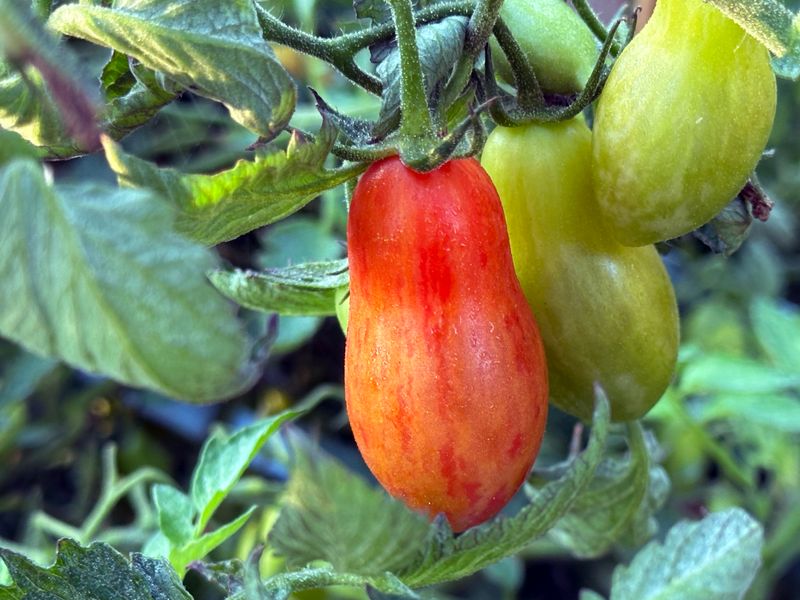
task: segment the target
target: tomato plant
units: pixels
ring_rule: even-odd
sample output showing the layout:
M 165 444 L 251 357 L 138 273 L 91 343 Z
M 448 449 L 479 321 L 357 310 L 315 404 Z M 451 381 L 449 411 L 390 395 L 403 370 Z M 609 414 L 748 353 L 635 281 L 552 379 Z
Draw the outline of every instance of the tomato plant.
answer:
M 361 178 L 353 196 L 348 225 L 350 273 L 350 306 L 345 364 L 345 386 L 349 419 L 359 448 L 372 472 L 389 492 L 432 517 L 444 512 L 455 531 L 462 531 L 496 514 L 519 488 L 531 466 L 541 442 L 547 410 L 547 374 L 538 331 L 514 272 L 501 204 L 488 176 L 474 159 L 453 160 L 426 174 L 415 173 L 395 158 L 375 163 Z
M 694 0 L 662 0 L 641 33 L 628 45 L 617 60 L 598 103 L 593 133 L 593 168 L 597 198 L 605 220 L 618 240 L 629 245 L 644 245 L 680 236 L 710 220 L 740 191 L 758 163 L 772 127 L 776 103 L 776 82 L 765 47 L 711 4 Z
M 547 357 L 552 401 L 561 408 L 586 420 L 591 416 L 594 396 L 593 383 L 599 382 L 610 396 L 613 419 L 628 420 L 642 417 L 662 395 L 673 374 L 678 349 L 678 314 L 671 282 L 654 247 L 631 248 L 620 245 L 597 220 L 597 208 L 591 184 L 591 134 L 582 117 L 554 124 L 494 129 L 484 148 L 482 162 L 497 188 L 506 215 L 515 269 L 541 329 Z
M 800 80 L 799 16 L 779 0 L 660 0 L 655 18 L 638 38 L 646 13 L 618 0 L 522 0 L 16 0 L 0 9 L 0 465 L 0 598 L 224 598 L 590 598 L 683 600 L 699 589 L 705 600 L 791 598 L 800 568 L 800 323 L 797 230 L 798 85 L 783 80 L 771 160 L 750 177 L 772 121 L 775 75 Z M 654 247 L 648 242 L 681 233 L 712 217 L 692 235 Z M 678 349 L 678 306 L 685 317 Z

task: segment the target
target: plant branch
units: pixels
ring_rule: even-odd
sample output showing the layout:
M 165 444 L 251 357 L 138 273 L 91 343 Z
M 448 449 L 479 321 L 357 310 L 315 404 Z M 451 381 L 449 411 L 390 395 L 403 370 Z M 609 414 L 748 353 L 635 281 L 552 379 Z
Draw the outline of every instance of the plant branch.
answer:
M 548 106 L 537 100 L 536 96 L 525 92 L 518 82 L 518 96 L 516 106 L 506 107 L 503 100 L 512 101 L 511 97 L 503 94 L 496 84 L 490 58 L 487 58 L 486 73 L 487 94 L 500 98 L 490 108 L 491 115 L 498 124 L 510 127 L 536 122 L 551 122 L 567 120 L 574 117 L 584 110 L 600 93 L 610 72 L 605 63 L 613 44 L 613 40 L 622 22 L 621 18 L 615 22 L 604 44 L 594 68 L 583 90 L 568 106 Z M 525 77 L 524 73 L 519 77 Z
M 105 518 L 118 501 L 138 485 L 151 481 L 167 483 L 171 481 L 169 477 L 159 470 L 152 468 L 142 468 L 121 479 L 117 477 L 116 462 L 116 448 L 113 444 L 103 449 L 102 461 L 103 485 L 100 497 L 95 506 L 86 518 L 80 530 L 80 540 L 88 543 L 96 534 Z
M 395 31 L 393 23 L 388 22 L 380 25 L 332 38 L 337 44 L 341 44 L 353 51 L 359 50 L 376 43 L 387 40 L 393 37 Z M 450 2 L 439 3 L 422 9 L 415 13 L 415 20 L 418 25 L 430 23 L 451 16 L 470 16 L 476 4 L 473 0 L 455 0 Z
M 330 38 L 321 38 L 289 26 L 273 16 L 256 2 L 257 14 L 264 38 L 268 41 L 281 44 L 329 63 L 356 84 L 373 94 L 380 95 L 382 90 L 382 84 L 377 78 L 359 68 L 352 59 L 353 54 L 373 44 L 391 39 L 395 34 L 395 25 L 390 22 Z M 449 16 L 470 16 L 475 6 L 474 0 L 455 0 L 426 7 L 415 14 L 416 24 L 422 24 L 437 21 Z
M 402 134 L 411 138 L 433 138 L 433 129 L 416 38 L 416 24 L 410 0 L 387 0 L 390 6 L 395 27 L 400 59 L 400 75 L 401 115 L 400 130 Z
M 523 109 L 530 110 L 544 106 L 544 96 L 534 70 L 517 41 L 506 24 L 499 18 L 494 27 L 494 33 L 498 43 L 505 54 L 511 66 L 518 92 L 518 102 Z M 489 50 L 487 54 L 487 78 L 492 68 Z
M 473 68 L 475 60 L 486 45 L 497 20 L 503 0 L 478 0 L 468 22 L 463 52 L 446 87 L 443 97 L 443 105 L 447 106 L 459 96 L 469 81 Z
M 709 435 L 705 428 L 696 422 L 685 408 L 682 398 L 676 394 L 667 394 L 664 400 L 668 401 L 676 414 L 698 437 L 707 453 L 716 461 L 721 470 L 730 481 L 748 491 L 753 491 L 755 487 L 754 482 L 725 448 Z
M 37 530 L 57 538 L 69 538 L 81 540 L 81 531 L 74 527 L 43 512 L 38 511 L 32 515 L 29 526 L 32 530 Z
M 608 36 L 608 31 L 600 20 L 595 12 L 589 4 L 588 0 L 573 0 L 573 5 L 576 11 L 590 29 L 597 39 L 601 42 L 605 42 Z
M 350 45 L 338 43 L 340 38 L 321 38 L 307 33 L 290 26 L 275 18 L 265 9 L 256 3 L 257 14 L 265 39 L 288 46 L 298 51 L 323 60 L 335 67 L 345 76 L 369 92 L 380 96 L 382 89 L 381 82 L 374 76 L 360 69 L 355 63 L 352 56 L 353 52 L 349 51 Z

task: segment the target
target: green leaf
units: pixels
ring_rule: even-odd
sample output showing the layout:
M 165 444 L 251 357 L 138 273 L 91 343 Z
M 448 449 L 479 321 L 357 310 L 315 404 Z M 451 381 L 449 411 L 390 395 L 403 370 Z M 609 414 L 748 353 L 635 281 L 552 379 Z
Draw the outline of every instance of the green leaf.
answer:
M 598 401 L 594 417 L 594 425 L 586 450 L 572 460 L 561 478 L 545 486 L 538 495 L 513 518 L 498 518 L 455 537 L 444 521 L 425 527 L 422 519 L 379 491 L 371 488 L 330 460 L 302 455 L 288 487 L 283 507 L 268 539 L 274 550 L 285 558 L 290 568 L 319 560 L 329 561 L 337 575 L 335 583 L 360 586 L 366 582 L 383 593 L 402 593 L 387 575 L 380 576 L 381 571 L 395 571 L 402 585 L 414 588 L 464 577 L 520 551 L 548 530 L 569 508 L 589 482 L 602 456 L 609 425 L 609 408 L 607 399 L 598 390 Z M 307 569 L 272 578 L 271 585 L 281 589 L 296 589 L 291 582 L 302 582 L 308 576 Z
M 115 50 L 104 67 L 100 79 L 105 95 L 107 102 L 123 96 L 129 93 L 137 81 L 129 67 L 128 57 L 121 53 Z
M 207 440 L 203 447 L 191 481 L 190 494 L 191 500 L 199 517 L 195 527 L 195 535 L 201 535 L 214 512 L 231 490 L 265 442 L 285 422 L 303 414 L 321 400 L 321 396 L 313 396 L 305 403 L 300 404 L 291 409 L 249 425 L 230 435 L 219 429 Z
M 15 158 L 24 158 L 39 159 L 39 151 L 32 145 L 25 140 L 18 134 L 13 132 L 0 129 L 0 167 Z M 0 107 L 0 116 L 2 113 L 2 107 Z
M 72 540 L 63 539 L 58 542 L 57 558 L 53 565 L 46 568 L 38 566 L 22 555 L 0 548 L 0 556 L 5 562 L 14 581 L 12 588 L 0 588 L 0 598 L 50 600 L 117 600 L 121 598 L 128 600 L 191 600 L 191 596 L 183 587 L 177 575 L 165 561 L 146 558 L 135 554 L 130 562 L 110 546 L 100 543 L 94 543 L 87 547 L 82 547 Z
M 740 194 L 728 203 L 719 214 L 698 229 L 694 230 L 692 234 L 706 245 L 715 253 L 729 257 L 735 253 L 749 236 L 754 219 L 747 203 Z
M 173 546 L 182 546 L 194 538 L 194 523 L 195 509 L 189 497 L 178 489 L 166 484 L 156 484 L 152 489 L 152 496 L 157 515 L 160 530 Z
M 430 96 L 439 83 L 449 75 L 461 54 L 467 29 L 467 18 L 459 16 L 450 16 L 438 22 L 424 25 L 418 28 L 416 37 L 426 90 Z M 400 56 L 399 49 L 394 47 L 378 66 L 376 71 L 382 82 L 384 91 L 382 99 L 381 116 L 385 117 L 400 109 Z
M 181 580 L 177 574 L 166 561 L 151 558 L 135 552 L 130 559 L 133 567 L 145 577 L 149 591 L 153 600 L 191 600 L 191 596 L 184 590 Z
M 587 448 L 579 455 L 573 458 L 561 477 L 543 487 L 527 505 L 512 518 L 499 518 L 469 530 L 457 537 L 447 531 L 432 532 L 428 539 L 421 561 L 398 574 L 404 583 L 414 588 L 465 577 L 505 557 L 515 555 L 549 530 L 570 508 L 590 482 L 601 460 L 607 437 L 609 422 L 609 406 L 605 395 L 598 389 L 597 403 L 593 419 L 593 427 Z
M 628 458 L 608 457 L 600 463 L 590 484 L 578 498 L 567 513 L 548 534 L 561 545 L 569 549 L 579 558 L 592 558 L 604 554 L 627 534 L 634 532 L 634 538 L 648 537 L 654 533 L 655 524 L 651 523 L 653 514 L 664 502 L 669 486 L 664 470 L 653 464 L 641 425 L 637 422 L 628 426 L 630 450 Z M 635 539 L 639 544 L 644 539 Z
M 762 394 L 773 393 L 800 387 L 800 372 L 779 370 L 748 359 L 731 357 L 719 354 L 697 354 L 684 368 L 678 382 L 679 391 L 684 394 L 712 394 L 719 393 Z
M 763 528 L 743 510 L 737 508 L 710 515 L 698 522 L 681 521 L 670 530 L 664 543 L 653 542 L 640 551 L 629 566 L 618 566 L 613 575 L 610 600 L 670 600 L 732 600 L 742 598 L 752 581 L 761 562 L 760 556 L 763 543 Z
M 172 543 L 160 529 L 145 542 L 142 549 L 142 553 L 147 556 L 153 558 L 159 558 L 168 559 L 172 548 Z
M 296 98 L 295 85 L 262 36 L 253 3 L 246 0 L 117 0 L 113 9 L 89 4 L 70 4 L 60 7 L 50 16 L 49 25 L 64 34 L 82 38 L 135 58 L 150 69 L 162 72 L 184 87 L 192 87 L 198 94 L 225 103 L 235 121 L 270 139 L 287 125 L 294 109 Z
M 214 286 L 225 295 L 245 307 L 266 312 L 276 312 L 282 315 L 326 316 L 335 314 L 335 289 L 348 284 L 347 259 L 338 260 L 308 263 L 277 269 L 269 269 L 263 272 L 245 271 L 237 269 L 232 271 L 215 270 L 210 273 L 209 278 Z
M 582 589 L 580 592 L 579 600 L 606 600 L 603 596 L 596 592 L 591 590 L 586 589 Z
M 58 40 L 45 28 L 33 10 L 32 2 L 26 2 L 18 0 L 4 3 L 3 10 L 0 14 L 0 56 L 4 56 L 13 62 L 24 62 L 38 57 L 52 64 L 60 64 L 66 69 L 75 70 L 77 66 L 74 56 L 66 49 L 58 44 Z
M 682 317 L 682 340 L 684 344 L 684 349 L 690 344 L 697 345 L 698 349 L 708 353 L 717 352 L 732 356 L 744 357 L 748 352 L 749 343 L 748 339 L 749 327 L 746 327 L 740 307 L 732 301 L 712 296 L 700 302 L 696 302 L 688 314 Z
M 518 593 L 525 577 L 525 561 L 521 558 L 516 556 L 506 558 L 489 566 L 482 571 L 482 575 L 503 591 L 504 596 L 512 598 L 518 596 Z
M 125 95 L 114 98 L 105 107 L 103 118 L 103 129 L 114 139 L 120 139 L 155 116 L 162 108 L 174 100 L 177 94 L 152 85 L 148 85 L 138 80 Z
M 196 572 L 219 588 L 225 590 L 228 595 L 228 600 L 234 597 L 243 590 L 245 584 L 246 572 L 246 567 L 244 563 L 241 559 L 232 559 L 218 562 L 199 561 L 192 565 L 192 571 Z M 254 600 L 252 597 L 246 600 Z
M 753 301 L 750 312 L 753 328 L 759 344 L 774 366 L 787 372 L 797 371 L 800 367 L 800 310 L 794 305 L 778 306 L 775 301 L 767 298 L 759 298 Z
M 288 600 L 293 592 L 324 588 L 330 586 L 366 587 L 368 592 L 377 590 L 393 599 L 420 600 L 419 596 L 390 572 L 379 576 L 365 576 L 338 572 L 329 566 L 323 566 L 282 573 L 267 578 L 262 582 L 252 575 L 246 578 L 244 590 L 231 596 L 228 600 Z
M 200 175 L 184 174 L 172 169 L 160 169 L 153 164 L 124 153 L 120 146 L 105 137 L 103 141 L 109 165 L 117 174 L 121 184 L 152 189 L 170 200 L 179 209 L 175 228 L 193 239 L 211 245 L 232 239 L 292 214 L 325 190 L 339 185 L 363 172 L 367 165 L 357 164 L 332 170 L 325 169 L 324 163 L 335 139 L 335 131 L 330 124 L 324 123 L 316 141 L 312 143 L 292 142 L 286 152 L 277 151 L 257 156 L 253 162 L 241 160 L 231 169 L 214 175 Z
M 173 233 L 170 207 L 144 191 L 120 190 L 95 184 L 54 187 L 47 184 L 39 164 L 20 159 L 0 169 L 0 280 L 0 333 L 35 353 L 59 358 L 78 368 L 107 375 L 127 384 L 149 388 L 192 401 L 215 400 L 240 393 L 251 385 L 257 375 L 257 366 L 249 361 L 251 344 L 229 307 L 204 277 L 213 264 L 212 254 Z
M 170 561 L 177 572 L 183 573 L 191 562 L 202 559 L 241 529 L 256 509 L 255 505 L 230 522 L 212 531 L 190 541 L 184 545 L 173 548 L 170 554 Z
M 130 61 L 126 56 L 115 51 L 104 69 L 102 82 L 107 95 L 107 100 L 103 115 L 103 128 L 112 139 L 120 139 L 136 128 L 144 124 L 175 99 L 182 89 L 171 86 L 164 87 L 164 77 L 138 63 Z
M 60 44 L 32 12 L 30 2 L 6 2 L 0 14 L 0 60 L 5 55 L 10 65 L 16 66 L 17 72 L 8 70 L 8 66 L 0 64 L 0 125 L 17 131 L 30 141 L 40 146 L 55 146 L 62 156 L 77 151 L 93 151 L 99 147 L 99 131 L 95 104 L 76 78 L 81 71 L 79 62 L 69 49 Z M 18 99 L 8 93 L 14 91 L 21 92 Z M 22 78 L 18 70 L 25 70 L 26 77 Z
M 731 19 L 740 25 L 745 31 L 758 40 L 779 58 L 794 50 L 798 37 L 798 33 L 795 19 L 793 13 L 778 0 L 708 0 Z
M 345 246 L 332 230 L 333 221 L 325 216 L 325 208 L 331 200 L 332 191 L 327 191 L 328 200 L 323 199 L 322 209 L 323 215 L 318 218 L 303 214 L 296 214 L 289 218 L 272 225 L 260 235 L 262 251 L 258 253 L 256 260 L 258 265 L 268 270 L 289 265 L 332 260 L 341 257 Z M 304 316 L 284 316 L 279 317 L 278 326 L 278 334 L 273 347 L 273 355 L 291 352 L 310 339 L 318 329 L 322 321 L 322 317 Z M 340 202 L 338 197 L 333 201 Z
M 390 6 L 385 0 L 353 0 L 353 6 L 357 19 L 369 19 L 372 25 L 379 25 L 383 23 L 391 21 L 392 17 Z
M 800 434 L 800 397 L 781 394 L 757 395 L 743 395 L 719 394 L 701 403 L 695 415 L 698 420 L 706 422 L 718 419 L 736 419 L 748 424 L 765 426 L 772 430 L 796 434 Z
M 81 152 L 64 127 L 58 109 L 52 100 L 40 73 L 31 67 L 25 69 L 25 80 L 0 59 L 0 127 L 13 131 L 32 144 L 41 148 L 51 157 L 66 157 L 73 156 Z
M 317 560 L 327 561 L 339 572 L 369 576 L 402 569 L 415 559 L 423 546 L 429 529 L 428 521 L 347 470 L 336 461 L 320 452 L 312 452 L 295 443 L 297 462 L 283 498 L 280 516 L 269 533 L 268 543 L 277 554 L 285 557 L 287 566 L 292 570 Z

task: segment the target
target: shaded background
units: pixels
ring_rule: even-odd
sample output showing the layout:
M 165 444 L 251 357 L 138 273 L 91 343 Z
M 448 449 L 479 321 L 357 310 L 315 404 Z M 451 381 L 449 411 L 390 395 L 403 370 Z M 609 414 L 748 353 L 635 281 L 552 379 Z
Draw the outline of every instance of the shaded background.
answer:
M 237 426 L 295 403 L 321 385 L 341 386 L 344 338 L 334 318 L 280 318 L 280 337 L 258 386 L 245 396 L 224 404 L 202 407 L 190 406 L 58 366 L 32 361 L 42 373 L 26 399 L 0 402 L 0 537 L 23 544 L 26 552 L 48 562 L 55 538 L 39 525 L 45 513 L 74 524 L 80 522 L 97 500 L 101 448 L 115 442 L 123 474 L 145 464 L 161 468 L 184 487 L 211 424 L 218 421 Z M 770 546 L 773 556 L 750 598 L 792 599 L 800 597 L 800 547 L 791 538 L 800 500 L 798 433 L 787 417 L 780 427 L 737 413 L 702 422 L 697 415 L 677 416 L 655 411 L 646 422 L 657 434 L 674 490 L 660 516 L 663 531 L 678 518 L 691 518 L 731 505 L 744 506 L 766 524 L 769 540 L 789 536 L 789 542 Z M 765 358 L 752 329 L 752 306 L 763 299 L 795 311 L 800 297 L 800 264 L 795 226 L 800 209 L 800 142 L 797 138 L 800 95 L 797 85 L 781 82 L 779 112 L 771 142 L 777 153 L 759 168 L 763 182 L 778 202 L 774 216 L 768 224 L 756 224 L 750 240 L 730 260 L 714 255 L 690 236 L 663 249 L 681 303 L 684 342 L 703 349 L 758 361 Z M 150 160 L 196 172 L 211 172 L 231 164 L 255 138 L 234 124 L 219 106 L 188 94 L 124 141 L 127 150 Z M 632 548 L 618 548 L 611 556 L 581 562 L 552 546 L 532 548 L 525 556 L 503 562 L 481 574 L 436 590 L 442 598 L 577 598 L 582 586 L 607 592 L 613 567 L 633 554 Z M 342 256 L 346 218 L 341 190 L 332 190 L 293 217 L 220 247 L 221 257 L 231 265 L 259 268 Z M 350 114 L 371 114 L 375 101 L 360 94 L 319 62 L 277 47 L 280 58 L 296 78 L 320 90 L 333 105 Z M 348 430 L 341 394 L 336 393 L 298 427 L 344 463 L 368 477 Z M 331 33 L 351 8 L 346 0 L 328 1 L 285 0 L 281 11 L 286 20 L 310 29 L 316 22 L 321 33 Z M 575 420 L 553 410 L 541 459 L 546 463 L 564 456 Z M 54 165 L 55 177 L 62 181 L 89 178 L 115 180 L 99 155 Z M 288 472 L 278 453 L 259 456 L 251 471 L 265 480 L 263 502 L 268 505 Z M 245 531 L 248 541 L 233 541 L 216 552 L 217 558 L 244 557 L 260 538 L 257 520 Z M 318 117 L 307 96 L 293 123 L 312 130 Z M 121 550 L 137 550 L 149 533 L 145 525 L 117 543 Z M 0 341 L 0 370 L 21 360 L 13 345 Z M 123 501 L 107 525 L 130 524 L 135 507 Z M 736 483 L 720 453 L 724 451 L 751 485 Z M 78 44 L 88 64 L 102 64 L 106 54 Z M 197 598 L 220 597 L 190 576 L 190 584 Z M 605 19 L 614 14 L 620 2 L 594 0 Z M 246 312 L 246 319 L 263 324 L 267 316 Z M 693 410 L 703 398 L 686 398 L 687 409 Z M 239 510 L 235 493 L 229 509 L 231 516 Z M 317 598 L 334 597 L 333 593 L 318 593 Z

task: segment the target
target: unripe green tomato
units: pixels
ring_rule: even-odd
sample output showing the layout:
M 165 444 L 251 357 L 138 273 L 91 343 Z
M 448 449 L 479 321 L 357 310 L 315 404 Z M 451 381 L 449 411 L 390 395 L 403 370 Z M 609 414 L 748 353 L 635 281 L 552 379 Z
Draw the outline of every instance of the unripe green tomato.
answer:
M 591 418 L 594 400 L 593 383 L 600 382 L 608 396 L 614 421 L 625 421 L 641 417 L 658 401 L 671 379 L 676 362 L 679 334 L 677 309 L 672 285 L 655 247 L 630 248 L 621 245 L 606 232 L 599 221 L 591 184 L 591 133 L 581 117 L 567 122 L 511 128 L 498 127 L 488 136 L 481 162 L 493 179 L 505 211 L 515 269 L 541 330 L 548 363 L 551 401 L 560 408 L 587 421 Z
M 586 25 L 573 9 L 562 0 L 505 0 L 500 11 L 501 16 L 534 69 L 542 89 L 548 92 L 568 94 L 582 90 L 593 69 L 599 53 L 595 38 Z M 514 81 L 511 67 L 496 39 L 491 37 L 493 61 L 499 75 L 509 83 Z
M 594 126 L 593 170 L 596 194 L 603 216 L 617 238 L 626 245 L 644 245 L 680 236 L 711 220 L 738 193 L 758 163 L 772 127 L 776 105 L 776 83 L 767 50 L 711 4 L 700 0 L 660 0 L 650 21 L 621 54 L 614 66 L 598 103 Z
M 372 164 L 361 178 L 353 194 L 348 221 L 348 256 L 350 271 L 350 308 L 345 357 L 345 390 L 348 415 L 359 450 L 376 478 L 392 495 L 431 517 L 443 513 L 455 531 L 462 531 L 495 515 L 522 485 L 538 451 L 542 439 L 547 409 L 547 371 L 539 333 L 514 271 L 501 203 L 489 177 L 475 159 L 453 159 L 427 174 L 414 172 L 395 157 Z
M 342 330 L 346 336 L 349 316 L 349 306 L 350 302 L 349 297 L 349 286 L 344 286 L 337 289 L 335 293 L 335 304 L 336 316 Z

